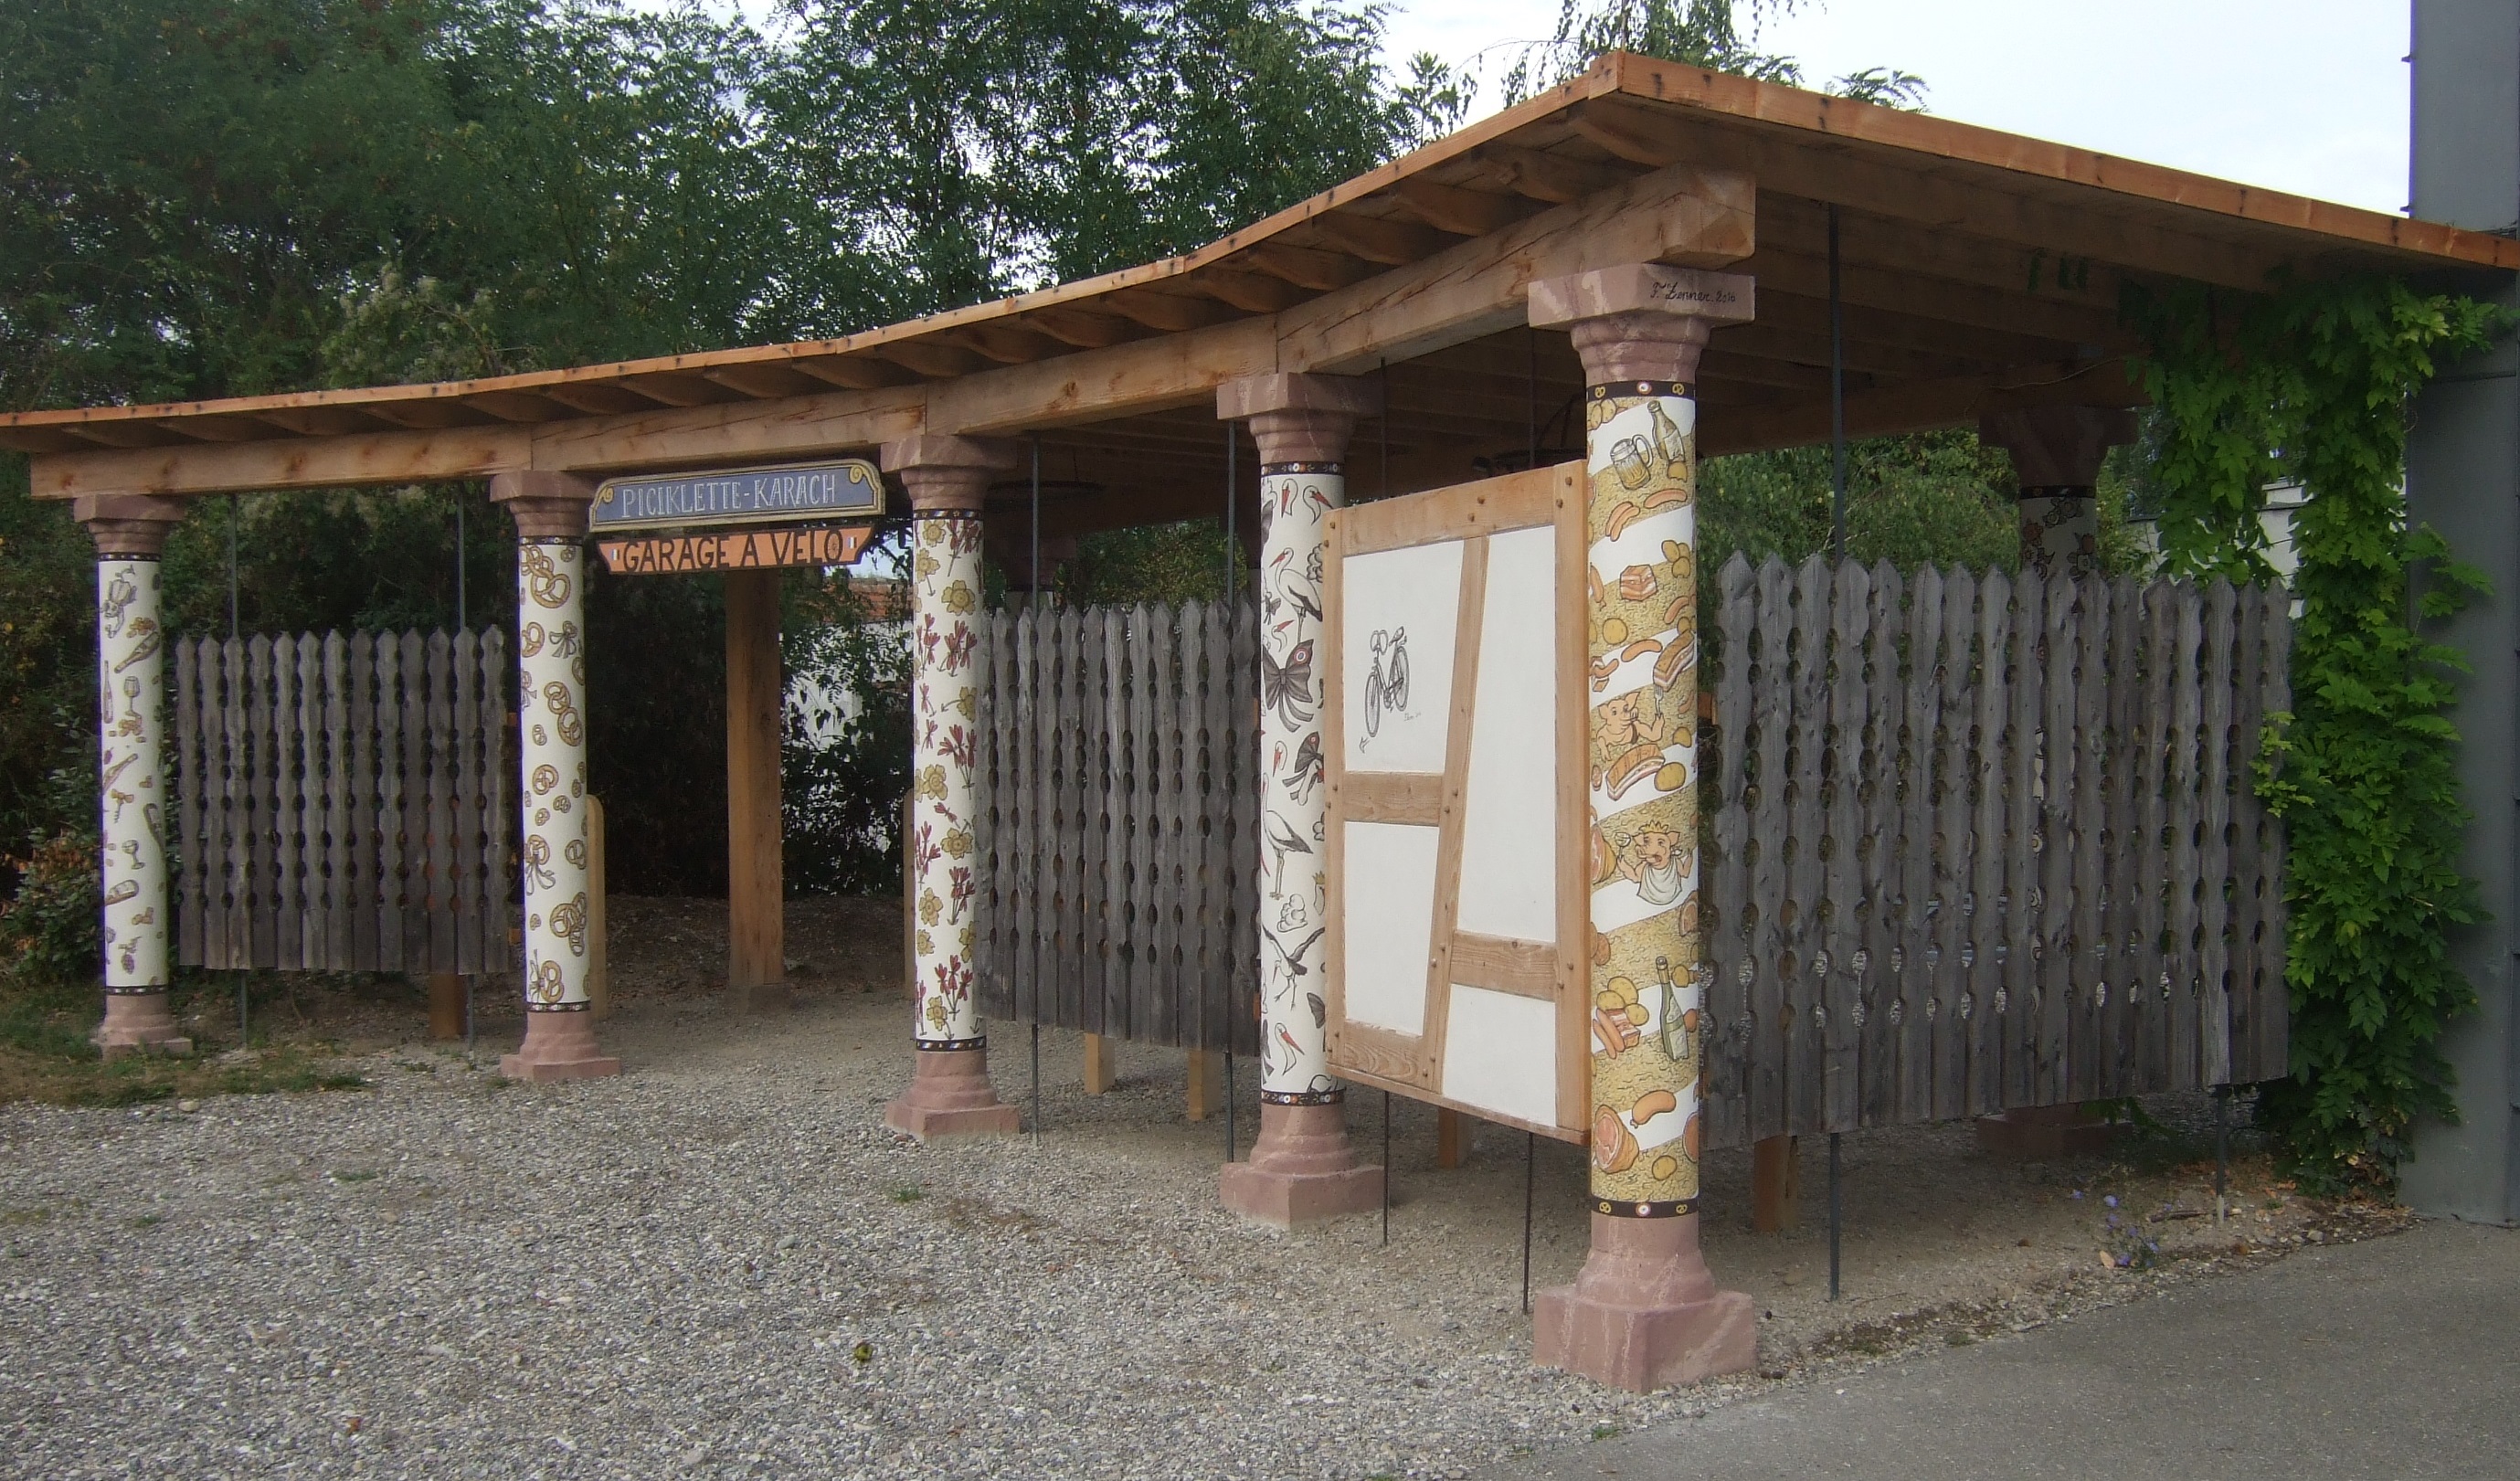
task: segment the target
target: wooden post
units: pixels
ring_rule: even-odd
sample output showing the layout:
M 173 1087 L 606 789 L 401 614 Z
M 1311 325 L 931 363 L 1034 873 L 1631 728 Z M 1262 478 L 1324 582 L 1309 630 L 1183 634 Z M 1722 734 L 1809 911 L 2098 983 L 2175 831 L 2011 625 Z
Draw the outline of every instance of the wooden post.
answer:
M 779 570 L 731 570 L 725 577 L 726 609 L 730 928 L 729 987 L 740 1009 L 749 1011 L 787 1009 L 793 1000 L 784 979 L 783 888 L 780 755 L 783 692 L 780 647 Z
M 589 955 L 588 995 L 593 1016 L 599 1020 L 609 1017 L 607 855 L 606 816 L 600 798 L 591 793 L 586 798 L 589 859 L 589 903 L 588 923 Z
M 1101 1034 L 1085 1034 L 1083 1038 L 1083 1081 L 1085 1094 L 1102 1095 L 1111 1090 L 1116 1082 L 1114 1041 Z
M 453 972 L 431 972 L 427 977 L 430 1038 L 440 1042 L 460 1040 L 465 1037 L 465 992 L 463 976 Z
M 1460 1112 L 1448 1107 L 1438 1107 L 1436 1125 L 1437 1134 L 1436 1164 L 1439 1169 L 1456 1169 L 1463 1165 L 1469 1141 L 1465 1117 Z
M 1224 1107 L 1223 1055 L 1221 1052 L 1192 1049 L 1188 1054 L 1187 1118 L 1192 1122 L 1203 1121 Z
M 1752 1219 L 1754 1230 L 1760 1233 L 1789 1233 L 1799 1223 L 1799 1139 L 1788 1134 L 1759 1140 L 1753 1145 L 1752 1188 Z

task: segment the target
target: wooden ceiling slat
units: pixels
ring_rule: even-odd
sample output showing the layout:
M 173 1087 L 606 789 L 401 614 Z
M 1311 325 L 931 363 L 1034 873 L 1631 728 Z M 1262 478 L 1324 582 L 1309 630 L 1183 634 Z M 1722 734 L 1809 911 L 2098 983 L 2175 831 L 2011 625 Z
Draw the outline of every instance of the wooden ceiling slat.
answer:
M 789 363 L 717 367 L 700 371 L 702 378 L 755 399 L 777 399 L 819 392 L 824 384 Z
M 1369 215 L 1354 210 L 1326 213 L 1307 224 L 1311 234 L 1365 261 L 1391 266 L 1403 265 L 1430 255 L 1448 244 L 1444 235 L 1422 225 Z
M 1277 242 L 1257 244 L 1242 255 L 1264 272 L 1301 289 L 1322 292 L 1341 288 L 1373 275 L 1373 265 L 1345 254 Z
M 1510 225 L 1535 212 L 1537 204 L 1521 198 L 1461 188 L 1426 179 L 1413 178 L 1398 182 L 1393 188 L 1397 200 L 1421 220 L 1436 230 L 1466 238 L 1485 236 Z
M 1183 279 L 1184 285 L 1207 294 L 1231 306 L 1251 313 L 1273 313 L 1302 301 L 1308 294 L 1286 280 L 1221 266 L 1208 266 Z
M 1177 292 L 1148 290 L 1123 290 L 1097 299 L 1097 306 L 1107 308 L 1159 333 L 1178 333 L 1204 327 L 1235 316 L 1223 305 Z
M 711 381 L 703 373 L 644 372 L 619 378 L 614 383 L 658 405 L 680 408 L 721 403 L 729 399 L 728 388 Z
M 1075 348 L 1101 348 L 1144 337 L 1144 327 L 1122 317 L 1081 308 L 1055 306 L 1028 311 L 1020 322 Z
M 872 390 L 905 383 L 912 378 L 907 372 L 888 363 L 864 356 L 833 356 L 799 357 L 788 363 L 800 373 L 826 384 L 849 390 Z

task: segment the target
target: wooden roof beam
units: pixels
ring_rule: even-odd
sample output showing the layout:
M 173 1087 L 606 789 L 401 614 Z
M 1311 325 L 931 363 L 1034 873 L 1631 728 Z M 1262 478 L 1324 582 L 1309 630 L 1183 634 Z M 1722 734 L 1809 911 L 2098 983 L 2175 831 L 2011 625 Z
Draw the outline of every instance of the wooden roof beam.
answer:
M 1414 262 L 1450 245 L 1444 235 L 1422 225 L 1346 211 L 1333 211 L 1314 218 L 1309 224 L 1313 233 L 1349 254 L 1372 263 L 1396 266 Z
M 1624 183 L 1638 172 L 1631 168 L 1575 159 L 1538 150 L 1494 144 L 1480 151 L 1481 157 L 1497 165 L 1507 185 L 1525 198 L 1552 204 L 1568 203 Z
M 621 378 L 610 382 L 658 405 L 679 408 L 712 404 L 723 400 L 723 387 L 708 380 L 705 375 L 669 372 L 650 372 Z
M 1020 322 L 1073 348 L 1101 348 L 1144 337 L 1145 329 L 1128 319 L 1083 307 L 1050 306 L 1027 312 Z
M 1861 151 L 1855 144 L 1823 152 L 1772 135 L 1723 129 L 1671 112 L 1606 100 L 1592 100 L 1572 109 L 1569 123 L 1583 136 L 1618 157 L 1645 164 L 1686 161 L 1750 173 L 1768 190 L 1839 204 L 1890 217 L 2139 270 L 2257 291 L 2267 287 L 2267 271 L 2284 257 L 2279 249 L 2257 249 L 2170 228 L 2128 210 L 2113 216 L 1962 179 L 1960 164 L 1931 170 L 1896 157 L 1886 149 Z
M 1207 266 L 1182 279 L 1183 284 L 1234 307 L 1252 313 L 1274 313 L 1303 300 L 1305 292 L 1291 283 L 1274 277 L 1219 266 Z
M 1277 242 L 1263 242 L 1244 250 L 1243 257 L 1268 274 L 1303 290 L 1322 292 L 1342 288 L 1372 275 L 1372 266 L 1344 254 Z
M 818 381 L 791 366 L 773 363 L 708 367 L 698 372 L 703 379 L 753 399 L 775 399 L 813 392 L 821 388 Z
M 1099 307 L 1106 308 L 1148 328 L 1163 334 L 1181 333 L 1216 324 L 1233 316 L 1218 303 L 1174 292 L 1147 290 L 1119 290 L 1106 294 L 1095 301 Z
M 903 369 L 872 357 L 828 355 L 796 358 L 788 362 L 794 369 L 818 382 L 852 390 L 872 390 L 907 383 L 915 378 Z
M 1429 226 L 1460 237 L 1478 238 L 1497 232 L 1530 215 L 1533 206 L 1521 199 L 1452 186 L 1413 176 L 1396 182 L 1391 189 L 1395 199 Z

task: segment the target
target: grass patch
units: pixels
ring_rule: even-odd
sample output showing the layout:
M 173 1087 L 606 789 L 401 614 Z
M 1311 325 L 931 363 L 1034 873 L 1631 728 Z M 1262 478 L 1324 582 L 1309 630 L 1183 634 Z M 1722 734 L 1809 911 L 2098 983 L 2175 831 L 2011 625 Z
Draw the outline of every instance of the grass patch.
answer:
M 24 1227 L 48 1222 L 51 1216 L 51 1209 L 40 1206 L 0 1209 L 0 1227 Z
M 925 1195 L 923 1187 L 916 1185 L 904 1185 L 892 1189 L 887 1195 L 893 1202 L 907 1204 L 921 1201 Z
M 343 1184 L 355 1184 L 373 1181 L 382 1176 L 380 1171 L 372 1169 L 338 1170 L 328 1175 L 336 1182 Z

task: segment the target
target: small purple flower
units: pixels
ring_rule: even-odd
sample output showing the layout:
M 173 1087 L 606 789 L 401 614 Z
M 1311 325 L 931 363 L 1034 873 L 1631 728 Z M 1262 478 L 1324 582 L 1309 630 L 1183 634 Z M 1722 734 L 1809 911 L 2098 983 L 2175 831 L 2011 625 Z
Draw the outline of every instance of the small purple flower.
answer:
M 2071 1191 L 2069 1197 L 2074 1200 L 2081 1200 L 2084 1196 L 2084 1191 L 2078 1189 Z
M 2107 1207 L 2114 1208 L 2118 1207 L 2119 1201 L 2116 1195 L 2106 1195 L 2102 1200 Z

